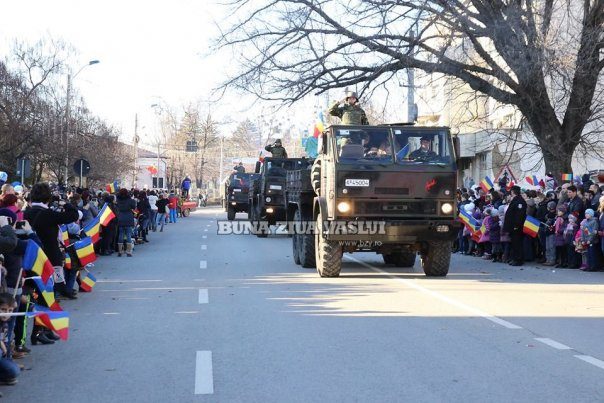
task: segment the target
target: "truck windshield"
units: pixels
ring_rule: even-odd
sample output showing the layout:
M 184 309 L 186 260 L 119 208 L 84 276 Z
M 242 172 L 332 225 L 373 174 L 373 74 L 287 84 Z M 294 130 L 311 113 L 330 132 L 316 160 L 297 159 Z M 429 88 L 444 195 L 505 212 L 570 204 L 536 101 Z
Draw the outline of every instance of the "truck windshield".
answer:
M 375 163 L 393 163 L 393 154 L 390 131 L 389 127 L 368 127 L 361 129 L 354 128 L 346 129 L 339 129 L 335 130 L 337 155 L 340 162 L 347 163 L 357 162 L 361 160 L 368 163 L 376 162 Z
M 392 128 L 394 143 L 395 160 L 397 164 L 433 164 L 440 165 L 445 164 L 449 165 L 453 162 L 448 130 L 437 128 L 433 130 L 417 130 L 412 127 L 406 128 L 401 128 Z

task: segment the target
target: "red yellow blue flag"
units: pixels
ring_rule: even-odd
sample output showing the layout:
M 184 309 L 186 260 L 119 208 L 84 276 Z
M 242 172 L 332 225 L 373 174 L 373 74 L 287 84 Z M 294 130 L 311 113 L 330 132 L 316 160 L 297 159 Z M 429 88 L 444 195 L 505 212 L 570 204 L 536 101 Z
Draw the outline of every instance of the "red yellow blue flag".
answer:
M 523 226 L 523 232 L 528 235 L 534 238 L 537 236 L 539 230 L 540 222 L 540 221 L 535 218 L 531 216 L 527 216 Z
M 37 243 L 30 239 L 27 244 L 25 253 L 22 264 L 24 270 L 32 272 L 41 277 L 43 282 L 47 283 L 48 279 L 54 274 L 54 269 L 52 264 L 42 249 Z
M 573 174 L 571 173 L 563 173 L 561 174 L 561 178 L 563 181 L 567 181 L 572 182 L 573 178 Z
M 87 276 L 83 279 L 82 280 L 80 286 L 85 292 L 91 292 L 96 283 L 96 279 L 91 273 L 87 273 Z
M 96 243 L 100 238 L 100 228 L 101 224 L 98 217 L 95 217 L 92 221 L 85 226 L 83 230 L 86 235 L 91 238 L 93 243 Z
M 97 217 L 100 222 L 101 225 L 106 227 L 115 217 L 115 215 L 106 202 L 105 204 L 99 213 Z
M 110 193 L 115 193 L 119 190 L 119 186 L 118 181 L 114 181 L 113 183 L 109 184 L 106 186 L 106 190 Z
M 91 238 L 87 237 L 79 241 L 75 242 L 74 247 L 79 260 L 80 260 L 81 266 L 84 266 L 95 261 L 96 260 L 96 256 Z
M 46 284 L 42 282 L 41 277 L 33 277 L 34 282 L 47 306 L 53 311 L 61 311 L 62 309 L 58 303 L 55 299 L 54 290 L 54 282 L 51 277 Z
M 69 322 L 69 314 L 64 311 L 53 311 L 48 308 L 38 305 L 34 305 L 34 311 L 27 314 L 28 317 L 35 317 L 40 320 L 41 324 L 57 333 L 62 340 L 68 340 Z
M 68 230 L 67 226 L 63 224 L 59 226 L 60 236 L 60 240 L 63 244 L 65 246 L 69 246 L 70 244 Z
M 492 181 L 489 176 L 486 176 L 480 183 L 480 187 L 485 191 L 483 192 L 488 193 L 494 186 Z

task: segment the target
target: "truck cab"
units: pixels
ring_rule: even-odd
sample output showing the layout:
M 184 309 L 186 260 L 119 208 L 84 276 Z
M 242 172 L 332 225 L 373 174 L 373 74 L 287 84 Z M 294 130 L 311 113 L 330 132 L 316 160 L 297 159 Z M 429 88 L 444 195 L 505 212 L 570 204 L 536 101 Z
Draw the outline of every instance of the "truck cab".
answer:
M 223 205 L 227 214 L 228 220 L 234 220 L 237 212 L 247 212 L 249 217 L 249 192 L 252 181 L 260 175 L 253 173 L 238 173 L 234 172 L 227 179 L 224 184 L 224 188 Z

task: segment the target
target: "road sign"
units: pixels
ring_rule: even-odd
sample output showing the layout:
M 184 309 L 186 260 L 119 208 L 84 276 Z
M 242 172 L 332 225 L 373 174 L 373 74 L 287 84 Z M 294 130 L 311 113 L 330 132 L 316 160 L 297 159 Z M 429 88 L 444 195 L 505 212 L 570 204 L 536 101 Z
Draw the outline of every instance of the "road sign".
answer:
M 22 184 L 27 177 L 29 179 L 31 175 L 31 163 L 29 159 L 27 158 L 20 158 L 17 160 L 17 164 L 16 175 L 20 177 L 21 178 L 21 182 Z

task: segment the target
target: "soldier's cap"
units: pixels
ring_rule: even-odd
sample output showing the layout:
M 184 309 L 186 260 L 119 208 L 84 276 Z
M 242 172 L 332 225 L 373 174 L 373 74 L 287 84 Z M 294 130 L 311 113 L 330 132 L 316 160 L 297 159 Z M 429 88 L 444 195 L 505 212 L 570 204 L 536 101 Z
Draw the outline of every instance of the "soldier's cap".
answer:
M 428 136 L 422 136 L 420 139 L 420 141 L 432 141 L 432 139 Z
M 281 139 L 276 139 L 274 143 L 277 144 L 281 144 Z
M 356 92 L 352 91 L 346 91 L 345 96 L 347 98 L 355 97 L 353 98 L 358 99 L 358 96 Z

